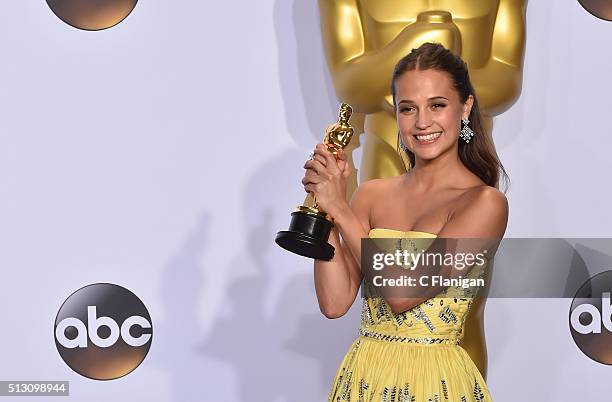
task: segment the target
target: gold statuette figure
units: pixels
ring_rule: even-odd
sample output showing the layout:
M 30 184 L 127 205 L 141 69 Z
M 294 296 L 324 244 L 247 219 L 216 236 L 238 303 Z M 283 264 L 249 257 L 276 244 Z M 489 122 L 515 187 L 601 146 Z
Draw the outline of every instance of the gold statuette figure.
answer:
M 289 230 L 277 232 L 276 243 L 287 250 L 303 256 L 323 260 L 330 260 L 334 254 L 334 247 L 327 242 L 333 225 L 333 218 L 319 208 L 313 194 L 309 193 L 302 205 L 298 206 L 292 214 Z M 354 129 L 348 124 L 353 110 L 348 104 L 341 103 L 338 121 L 327 127 L 323 141 L 331 153 L 337 157 L 339 150 L 347 147 L 354 133 Z

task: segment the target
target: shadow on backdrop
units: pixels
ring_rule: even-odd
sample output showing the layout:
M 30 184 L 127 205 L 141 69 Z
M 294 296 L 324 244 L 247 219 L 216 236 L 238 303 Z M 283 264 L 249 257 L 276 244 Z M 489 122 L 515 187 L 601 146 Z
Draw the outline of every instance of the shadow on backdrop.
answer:
M 201 259 L 206 250 L 209 238 L 210 217 L 206 214 L 202 214 L 189 234 L 165 265 L 161 280 L 160 299 L 164 307 L 165 319 L 156 324 L 156 333 L 153 343 L 156 365 L 170 372 L 171 388 L 175 401 L 185 402 L 202 401 L 202 391 L 205 381 L 211 385 L 216 381 L 211 381 L 211 373 L 215 373 L 215 368 L 197 354 L 197 345 L 201 338 L 201 331 L 198 325 L 198 314 L 196 310 L 204 286 Z M 156 342 L 164 346 L 155 348 Z
M 309 402 L 326 398 L 337 367 L 357 334 L 359 322 L 359 300 L 345 318 L 329 321 L 319 312 L 313 282 L 312 261 L 287 252 L 276 245 L 274 241 L 277 231 L 287 229 L 292 209 L 302 202 L 306 195 L 300 182 L 304 172 L 302 166 L 310 151 L 323 137 L 325 126 L 336 120 L 338 106 L 328 74 L 320 37 L 317 3 L 313 2 L 277 0 L 274 7 L 274 25 L 277 39 L 279 76 L 287 133 L 296 143 L 299 148 L 286 149 L 253 170 L 244 187 L 242 212 L 243 226 L 235 229 L 246 234 L 246 243 L 237 245 L 232 250 L 236 257 L 219 269 L 246 271 L 250 273 L 228 283 L 223 303 L 228 311 L 214 320 L 210 334 L 198 346 L 199 354 L 228 364 L 236 374 L 237 392 L 241 401 L 267 401 L 280 400 Z M 266 130 L 266 121 L 253 122 L 251 130 Z
M 279 77 L 283 101 L 285 108 L 285 118 L 290 131 L 289 133 L 299 146 L 310 149 L 323 138 L 324 130 L 327 125 L 336 120 L 339 102 L 336 98 L 323 51 L 317 2 L 277 0 L 274 7 L 274 23 L 277 40 Z
M 305 158 L 299 151 L 287 151 L 256 169 L 245 186 L 243 205 L 244 230 L 247 234 L 245 246 L 236 251 L 236 257 L 223 269 L 248 268 L 249 274 L 231 282 L 225 296 L 229 312 L 215 321 L 211 334 L 202 343 L 199 349 L 203 354 L 229 364 L 236 372 L 237 390 L 241 401 L 271 401 L 277 399 L 308 402 L 325 399 L 338 365 L 356 335 L 359 317 L 354 310 L 341 320 L 328 320 L 319 312 L 311 273 L 312 261 L 287 252 L 274 243 L 276 232 L 288 224 L 291 210 L 305 194 L 299 180 L 303 171 L 298 161 Z M 261 180 L 273 176 L 277 180 Z M 289 172 L 282 175 L 277 172 Z

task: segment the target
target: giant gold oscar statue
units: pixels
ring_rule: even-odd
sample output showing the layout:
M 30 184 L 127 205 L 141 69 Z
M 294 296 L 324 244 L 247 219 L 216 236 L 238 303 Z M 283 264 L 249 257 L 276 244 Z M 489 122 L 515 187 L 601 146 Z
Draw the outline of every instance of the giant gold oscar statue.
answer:
M 322 35 L 327 60 L 338 99 L 351 104 L 357 113 L 365 115 L 364 127 L 365 137 L 360 168 L 360 182 L 375 178 L 391 177 L 405 172 L 406 167 L 398 152 L 398 132 L 390 91 L 390 81 L 393 69 L 399 59 L 424 42 L 438 42 L 460 55 L 467 63 L 483 114 L 485 127 L 490 134 L 492 126 L 492 117 L 506 111 L 520 95 L 525 38 L 525 18 L 526 0 L 319 0 Z M 487 360 L 483 318 L 484 296 L 476 300 L 466 322 L 462 346 L 467 350 L 484 377 L 486 377 Z

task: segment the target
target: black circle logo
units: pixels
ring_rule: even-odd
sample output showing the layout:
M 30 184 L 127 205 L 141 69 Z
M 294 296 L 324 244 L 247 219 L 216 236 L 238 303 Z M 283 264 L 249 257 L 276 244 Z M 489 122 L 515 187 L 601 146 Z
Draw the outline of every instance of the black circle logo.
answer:
M 146 357 L 151 345 L 153 333 L 151 317 L 142 301 L 132 292 L 120 286 L 107 283 L 96 283 L 79 289 L 69 296 L 60 308 L 55 321 L 54 333 L 56 346 L 60 355 L 67 365 L 76 372 L 91 379 L 102 380 L 110 380 L 119 378 L 128 374 L 138 367 Z
M 603 20 L 612 21 L 612 0 L 578 0 L 578 1 L 584 9 L 594 16 Z
M 138 0 L 46 0 L 48 5 L 56 16 L 66 23 L 78 29 L 89 30 L 93 31 L 106 29 L 116 25 L 125 19 L 132 11 L 135 7 Z
M 606 365 L 612 365 L 612 306 L 611 302 L 612 286 L 612 269 L 598 274 L 586 281 L 580 288 L 575 295 L 570 308 L 569 322 L 571 334 L 576 344 L 584 354 L 593 360 Z

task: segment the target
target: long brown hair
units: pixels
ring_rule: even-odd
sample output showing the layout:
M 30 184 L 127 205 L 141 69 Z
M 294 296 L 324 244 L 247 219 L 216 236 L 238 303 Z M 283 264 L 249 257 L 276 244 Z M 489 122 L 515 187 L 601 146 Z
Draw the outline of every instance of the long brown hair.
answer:
M 469 143 L 459 140 L 458 151 L 460 159 L 467 168 L 490 186 L 498 188 L 502 178 L 507 189 L 509 181 L 508 175 L 500 161 L 491 138 L 486 132 L 482 124 L 482 118 L 477 98 L 469 77 L 467 65 L 462 59 L 440 44 L 432 43 L 425 43 L 418 48 L 413 50 L 399 61 L 395 67 L 392 78 L 391 85 L 394 105 L 397 109 L 395 98 L 396 94 L 395 85 L 396 80 L 407 71 L 432 69 L 448 73 L 459 96 L 461 102 L 465 104 L 470 94 L 475 98 L 469 116 L 469 126 L 475 134 Z M 415 166 L 415 154 L 406 148 L 406 153 L 411 166 Z M 398 134 L 398 152 L 403 152 L 400 148 Z

